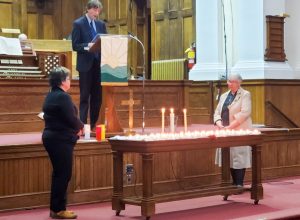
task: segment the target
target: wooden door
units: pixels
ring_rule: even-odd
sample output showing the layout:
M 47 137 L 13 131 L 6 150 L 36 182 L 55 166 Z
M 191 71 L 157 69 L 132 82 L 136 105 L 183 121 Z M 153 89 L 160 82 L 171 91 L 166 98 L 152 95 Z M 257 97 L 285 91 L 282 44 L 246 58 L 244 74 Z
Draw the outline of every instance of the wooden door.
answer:
M 123 34 L 127 35 L 129 32 L 135 35 L 142 41 L 145 46 L 146 51 L 148 51 L 148 20 L 147 5 L 145 0 L 103 0 L 102 2 L 104 7 L 102 18 L 107 20 L 107 29 L 109 34 Z M 129 49 L 128 60 L 130 69 L 134 75 L 142 75 L 143 69 L 143 52 L 140 46 L 134 41 L 129 42 Z M 148 54 L 146 54 L 146 61 L 148 60 Z M 148 66 L 148 62 L 146 62 L 147 66 Z
M 152 60 L 163 60 L 168 59 L 183 58 L 185 49 L 189 47 L 192 42 L 195 42 L 195 10 L 194 12 L 195 4 L 195 0 L 161 0 L 159 1 L 151 1 L 152 29 Z
M 26 4 L 26 0 L 1 0 L 0 3 L 0 28 L 10 28 L 21 29 L 21 32 L 27 22 L 26 18 L 22 20 L 23 16 L 21 15 L 25 15 L 27 11 L 26 12 L 26 7 L 24 7 Z M 1 33 L 2 36 L 9 37 L 14 37 L 17 35 L 13 34 L 5 34 Z

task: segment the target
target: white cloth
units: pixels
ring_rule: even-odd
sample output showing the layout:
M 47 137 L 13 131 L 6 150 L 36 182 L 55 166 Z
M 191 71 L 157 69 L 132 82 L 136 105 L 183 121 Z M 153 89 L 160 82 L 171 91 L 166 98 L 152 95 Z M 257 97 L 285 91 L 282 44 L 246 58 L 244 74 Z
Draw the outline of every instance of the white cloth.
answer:
M 238 120 L 240 124 L 235 130 L 244 129 L 252 129 L 251 110 L 251 93 L 241 88 L 240 87 L 233 102 L 228 106 L 229 112 L 229 118 L 230 124 L 234 120 Z M 251 146 L 240 146 L 236 147 L 230 147 L 230 167 L 235 169 L 250 168 L 252 160 L 251 155 Z M 221 119 L 221 114 L 222 108 L 227 96 L 230 91 L 228 91 L 221 96 L 217 107 L 215 111 L 214 118 L 214 122 Z M 219 147 L 216 152 L 215 163 L 221 166 L 222 163 L 221 158 L 221 150 Z

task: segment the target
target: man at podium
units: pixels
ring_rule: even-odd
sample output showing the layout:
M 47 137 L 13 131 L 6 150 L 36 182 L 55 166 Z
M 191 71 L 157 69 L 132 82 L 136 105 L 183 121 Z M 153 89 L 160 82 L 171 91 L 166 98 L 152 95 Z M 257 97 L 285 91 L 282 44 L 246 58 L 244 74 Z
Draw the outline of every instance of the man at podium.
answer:
M 72 36 L 72 44 L 73 50 L 77 52 L 77 64 L 76 68 L 79 73 L 80 95 L 80 118 L 83 123 L 87 124 L 88 111 L 89 111 L 91 128 L 94 129 L 99 116 L 99 113 L 102 101 L 102 93 L 100 71 L 100 65 L 101 55 L 100 51 L 96 52 L 90 52 L 89 50 L 93 45 L 92 41 L 94 37 L 98 34 L 107 34 L 105 23 L 97 19 L 103 8 L 102 3 L 98 0 L 89 0 L 86 7 L 86 14 L 74 21 L 73 25 Z

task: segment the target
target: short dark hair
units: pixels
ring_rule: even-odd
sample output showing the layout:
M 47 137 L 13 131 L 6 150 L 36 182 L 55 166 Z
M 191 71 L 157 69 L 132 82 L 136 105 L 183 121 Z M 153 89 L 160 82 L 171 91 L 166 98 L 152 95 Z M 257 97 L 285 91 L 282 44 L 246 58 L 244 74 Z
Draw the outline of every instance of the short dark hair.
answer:
M 86 7 L 88 9 L 86 10 L 93 8 L 98 8 L 102 9 L 103 7 L 102 3 L 98 0 L 89 0 Z
M 61 86 L 63 81 L 66 81 L 67 77 L 68 77 L 70 72 L 69 69 L 66 68 L 61 66 L 58 66 L 51 70 L 49 76 L 49 85 L 52 87 L 57 87 Z

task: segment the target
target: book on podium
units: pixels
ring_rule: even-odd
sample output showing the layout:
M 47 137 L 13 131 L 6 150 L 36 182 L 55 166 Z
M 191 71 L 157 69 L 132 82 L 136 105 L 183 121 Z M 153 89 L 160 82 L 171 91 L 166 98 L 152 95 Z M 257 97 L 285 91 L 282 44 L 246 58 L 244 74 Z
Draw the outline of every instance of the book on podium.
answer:
M 89 47 L 88 51 L 91 52 L 95 53 L 100 52 L 101 52 L 101 34 L 97 34 L 93 39 L 93 40 L 90 42 L 94 44 L 90 47 Z

